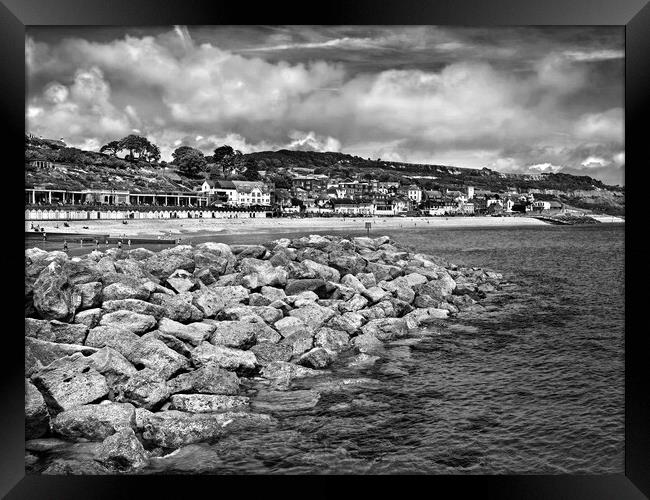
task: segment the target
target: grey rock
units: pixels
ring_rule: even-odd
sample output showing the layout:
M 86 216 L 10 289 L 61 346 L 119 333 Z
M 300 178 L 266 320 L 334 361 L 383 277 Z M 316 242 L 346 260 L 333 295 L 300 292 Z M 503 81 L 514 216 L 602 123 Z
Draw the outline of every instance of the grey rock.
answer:
M 199 367 L 212 363 L 215 363 L 224 368 L 234 370 L 242 368 L 247 369 L 254 369 L 256 364 L 256 360 L 255 356 L 252 352 L 220 346 L 213 345 L 207 342 L 203 342 L 191 352 L 191 359 L 194 366 Z
M 117 351 L 109 347 L 103 347 L 89 357 L 92 367 L 104 376 L 110 389 L 120 384 L 124 383 L 137 371 L 133 364 Z
M 312 333 L 321 326 L 335 314 L 335 312 L 328 308 L 323 307 L 316 304 L 310 305 L 292 310 L 289 314 L 291 317 L 295 317 L 301 320 Z
M 209 337 L 215 329 L 215 325 L 209 323 L 201 322 L 190 323 L 186 325 L 167 318 L 162 318 L 158 324 L 158 330 L 165 334 L 172 335 L 194 346 L 198 345 Z
M 90 404 L 76 407 L 59 413 L 52 421 L 52 428 L 55 433 L 67 439 L 76 440 L 80 438 L 92 440 L 102 440 L 120 430 L 133 428 L 135 421 L 135 409 L 132 404 L 109 402 L 104 404 Z
M 133 429 L 122 429 L 105 439 L 100 446 L 98 456 L 98 461 L 108 467 L 121 472 L 128 472 L 145 467 L 149 462 L 148 454 L 136 436 Z
M 91 361 L 80 353 L 76 353 L 69 356 L 55 360 L 35 374 L 32 379 L 46 401 L 48 406 L 58 411 L 93 402 L 102 398 L 108 394 L 108 388 L 105 378 L 90 366 Z
M 129 330 L 120 327 L 112 326 L 98 326 L 90 330 L 86 339 L 85 345 L 99 349 L 107 346 L 113 348 L 128 359 L 133 348 L 140 339 L 136 334 Z
M 312 348 L 313 346 L 314 335 L 312 331 L 307 330 L 303 330 L 291 334 L 283 338 L 279 343 L 290 347 L 293 355 L 299 355 Z
M 25 318 L 25 335 L 31 337 L 51 342 L 74 344 L 83 344 L 88 332 L 88 327 L 82 324 L 70 324 L 54 320 L 49 321 L 30 318 Z
M 335 352 L 341 351 L 347 347 L 349 343 L 349 336 L 346 332 L 326 327 L 321 327 L 316 333 L 314 340 L 314 345 L 317 347 L 321 347 L 327 349 L 328 351 Z
M 103 301 L 102 308 L 107 313 L 123 310 L 124 311 L 130 311 L 134 313 L 153 316 L 155 319 L 159 319 L 165 316 L 165 309 L 161 306 L 138 299 L 130 299 L 110 300 Z
M 136 334 L 142 334 L 156 327 L 156 319 L 150 315 L 146 315 L 125 310 L 117 310 L 103 315 L 100 321 L 100 326 L 107 326 L 126 329 L 131 331 Z
M 248 409 L 250 401 L 248 397 L 227 395 L 197 394 L 178 394 L 172 396 L 170 409 L 194 413 L 206 413 L 230 411 L 244 411 Z
M 150 298 L 150 302 L 159 306 L 163 309 L 160 317 L 164 316 L 172 320 L 181 322 L 196 321 L 200 321 L 204 315 L 197 307 L 193 305 L 193 297 L 192 293 L 173 295 L 158 293 L 154 293 Z
M 325 368 L 333 362 L 334 358 L 333 353 L 321 347 L 316 347 L 301 355 L 298 363 L 306 367 L 317 369 Z
M 155 287 L 153 283 L 149 282 L 143 282 L 134 278 L 131 282 L 117 282 L 104 287 L 102 294 L 104 301 L 110 300 L 133 299 L 137 299 L 144 300 L 148 299 Z
M 145 368 L 137 372 L 130 377 L 127 382 L 117 388 L 116 401 L 131 403 L 135 406 L 151 410 L 160 406 L 171 394 L 171 389 L 167 384 L 164 378 L 156 371 L 149 368 Z
M 327 294 L 327 286 L 325 280 L 318 278 L 311 279 L 292 279 L 288 280 L 287 285 L 285 289 L 286 295 L 297 295 L 302 292 L 309 291 L 316 293 L 318 297 L 326 298 Z
M 177 448 L 185 445 L 219 438 L 233 431 L 250 430 L 258 431 L 270 429 L 278 423 L 268 415 L 243 412 L 230 412 L 206 414 L 181 412 L 174 410 L 169 410 L 156 413 L 149 416 L 144 426 L 143 438 L 153 444 L 165 448 Z
M 269 342 L 260 342 L 249 349 L 255 354 L 258 365 L 265 366 L 276 361 L 287 361 L 293 356 L 293 347 L 287 343 L 281 343 L 277 344 Z
M 81 302 L 78 309 L 81 310 L 97 307 L 102 301 L 102 283 L 98 281 L 75 285 L 75 291 L 81 296 Z
M 287 316 L 278 321 L 274 324 L 274 328 L 277 330 L 282 337 L 287 337 L 293 334 L 303 332 L 305 331 L 307 327 L 305 323 L 299 318 L 291 316 Z
M 406 336 L 407 332 L 407 329 L 405 320 L 401 318 L 383 318 L 369 321 L 367 324 L 362 327 L 362 332 L 365 334 L 371 334 L 380 340 L 389 340 L 395 338 Z
M 213 286 L 193 292 L 193 303 L 207 318 L 214 317 L 220 312 L 229 307 L 231 307 L 248 299 L 249 295 L 249 291 L 241 286 L 232 286 L 216 287 Z
M 75 353 L 80 353 L 86 355 L 90 355 L 97 351 L 95 348 L 82 345 L 68 344 L 63 344 L 41 340 L 29 337 L 25 337 L 25 376 L 30 377 L 37 372 L 57 359 L 63 358 Z
M 383 349 L 383 343 L 379 340 L 373 334 L 369 333 L 365 333 L 352 338 L 352 344 L 362 353 L 375 352 L 375 351 Z
M 103 313 L 102 309 L 98 308 L 94 308 L 81 311 L 76 313 L 74 320 L 75 323 L 79 324 L 84 325 L 88 328 L 93 328 L 98 325 L 100 320 Z
M 239 391 L 240 382 L 236 374 L 220 367 L 214 363 L 210 363 L 203 366 L 191 372 L 181 374 L 174 378 L 168 381 L 167 385 L 171 394 L 185 392 L 213 394 L 236 395 Z
M 68 277 L 63 270 L 62 266 L 56 262 L 52 262 L 42 271 L 34 283 L 33 288 L 33 303 L 34 307 L 43 318 L 52 319 L 67 320 L 73 317 L 75 312 L 80 305 L 82 300 L 81 296 L 68 281 Z
M 240 349 L 247 349 L 254 345 L 257 340 L 257 333 L 261 331 L 266 325 L 258 323 L 254 323 L 247 321 L 220 321 L 214 323 L 214 331 L 209 338 L 211 344 Z
M 141 338 L 136 342 L 126 358 L 137 366 L 143 366 L 152 370 L 160 377 L 165 380 L 181 370 L 189 368 L 189 363 L 188 359 L 170 348 L 160 340 L 152 338 Z

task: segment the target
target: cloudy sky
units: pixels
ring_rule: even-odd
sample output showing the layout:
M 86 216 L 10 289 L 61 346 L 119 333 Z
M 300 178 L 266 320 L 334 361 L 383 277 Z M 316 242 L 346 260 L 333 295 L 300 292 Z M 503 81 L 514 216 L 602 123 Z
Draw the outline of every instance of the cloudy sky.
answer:
M 174 26 L 170 27 L 98 28 L 27 28 L 26 44 L 28 87 L 26 118 L 29 132 L 53 138 L 62 138 L 71 145 L 96 151 L 103 144 L 131 133 L 143 134 L 160 146 L 165 160 L 178 145 L 189 145 L 210 153 L 216 146 L 228 144 L 244 152 L 285 149 L 336 151 L 385 160 L 442 164 L 476 168 L 487 167 L 506 172 L 540 172 L 559 171 L 592 176 L 612 184 L 624 184 L 624 32 L 622 27 L 485 28 L 353 26 L 335 27 Z

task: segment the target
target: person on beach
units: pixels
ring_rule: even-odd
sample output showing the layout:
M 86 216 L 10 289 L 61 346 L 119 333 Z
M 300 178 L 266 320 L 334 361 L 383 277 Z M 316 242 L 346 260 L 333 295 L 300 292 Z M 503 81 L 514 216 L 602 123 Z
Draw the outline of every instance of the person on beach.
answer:
M 128 239 L 127 244 L 130 249 L 131 246 L 131 241 L 132 240 Z
M 118 249 L 121 249 L 122 247 L 122 241 L 120 240 L 118 240 L 117 246 L 118 244 Z
M 43 231 L 42 236 L 43 241 L 46 241 L 47 239 L 47 234 L 48 233 L 44 232 Z
M 68 245 L 66 240 L 64 238 L 63 247 L 63 251 L 66 252 L 68 251 Z
M 97 249 L 99 248 L 99 243 L 98 239 L 95 239 L 96 250 Z
M 83 247 L 83 238 L 82 238 L 78 241 L 80 241 L 80 247 Z

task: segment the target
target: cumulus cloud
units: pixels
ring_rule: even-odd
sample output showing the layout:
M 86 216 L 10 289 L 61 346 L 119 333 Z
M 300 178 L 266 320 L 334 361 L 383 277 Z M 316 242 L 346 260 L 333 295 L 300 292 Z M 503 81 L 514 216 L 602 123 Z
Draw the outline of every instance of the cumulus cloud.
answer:
M 178 26 L 154 35 L 126 35 L 106 42 L 71 36 L 50 43 L 27 37 L 26 46 L 29 86 L 26 116 L 30 130 L 44 136 L 63 137 L 72 144 L 100 145 L 137 129 L 160 146 L 163 159 L 169 159 L 174 148 L 182 144 L 200 148 L 207 153 L 224 143 L 245 152 L 283 148 L 341 152 L 393 161 L 425 162 L 518 172 L 558 171 L 569 168 L 596 171 L 589 158 L 602 158 L 601 167 L 621 168 L 624 164 L 623 143 L 623 111 L 621 105 L 585 99 L 595 75 L 603 79 L 599 66 L 620 59 L 620 48 L 558 47 L 528 61 L 519 56 L 523 71 L 504 70 L 499 61 L 518 52 L 510 46 L 494 44 L 473 54 L 498 53 L 497 59 L 470 56 L 478 44 L 448 31 L 383 29 L 373 36 L 342 30 L 329 37 L 312 28 L 316 35 L 297 41 L 285 31 L 272 34 L 270 45 L 257 45 L 255 53 L 231 49 L 204 39 L 197 40 L 187 28 Z M 367 67 L 364 71 L 336 59 L 342 49 L 362 59 L 373 46 L 377 51 L 390 49 L 408 59 L 410 51 L 426 50 L 434 43 L 437 51 L 463 54 L 437 67 L 416 62 L 389 69 Z M 294 52 L 328 47 L 328 57 L 283 60 L 281 54 L 290 49 Z M 613 88 L 622 88 L 622 81 L 607 83 Z M 274 56 L 260 55 L 263 47 Z

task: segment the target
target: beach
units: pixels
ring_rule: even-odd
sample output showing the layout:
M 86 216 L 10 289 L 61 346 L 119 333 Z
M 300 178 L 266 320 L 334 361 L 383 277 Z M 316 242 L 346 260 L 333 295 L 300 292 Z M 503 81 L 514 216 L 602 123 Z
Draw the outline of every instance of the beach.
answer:
M 223 234 L 248 234 L 270 232 L 280 232 L 336 230 L 365 230 L 365 222 L 371 222 L 371 232 L 387 229 L 400 229 L 429 227 L 436 228 L 487 227 L 543 226 L 547 223 L 531 217 L 485 217 L 395 217 L 391 218 L 371 217 L 291 218 L 204 219 L 162 219 L 128 220 L 128 224 L 123 224 L 121 220 L 105 220 L 67 221 L 68 227 L 64 226 L 63 221 L 40 221 L 33 224 L 44 228 L 47 233 L 68 232 L 95 234 L 108 234 L 113 237 L 162 237 L 195 236 L 214 233 Z M 32 222 L 26 221 L 24 230 L 29 231 Z

